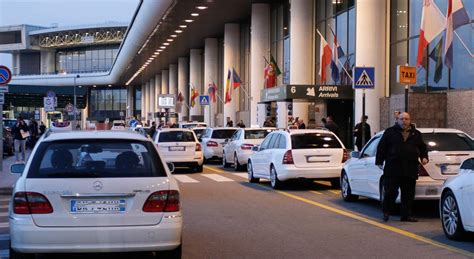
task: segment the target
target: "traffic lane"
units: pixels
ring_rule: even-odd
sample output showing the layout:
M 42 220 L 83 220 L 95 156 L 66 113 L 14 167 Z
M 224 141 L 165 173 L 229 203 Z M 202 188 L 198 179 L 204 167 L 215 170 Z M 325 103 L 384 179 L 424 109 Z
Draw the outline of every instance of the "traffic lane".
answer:
M 451 256 L 456 258 L 460 255 L 371 226 L 359 221 L 324 210 L 286 197 L 264 186 L 248 183 L 242 178 L 224 173 L 225 177 L 234 178 L 239 182 L 217 183 L 203 177 L 198 184 L 181 184 L 181 198 L 183 206 L 184 219 L 183 248 L 185 258 L 230 258 L 245 257 L 260 258 L 289 257 L 312 258 L 318 255 L 331 257 L 354 256 L 360 257 L 393 255 L 410 257 L 427 255 L 441 257 Z M 216 173 L 212 170 L 205 168 L 205 173 Z

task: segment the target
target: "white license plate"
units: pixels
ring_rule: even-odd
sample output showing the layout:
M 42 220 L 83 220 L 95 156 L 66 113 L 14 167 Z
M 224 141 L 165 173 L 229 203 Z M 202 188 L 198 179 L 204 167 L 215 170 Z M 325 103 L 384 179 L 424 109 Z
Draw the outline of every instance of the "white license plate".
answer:
M 101 214 L 120 213 L 124 213 L 126 208 L 126 200 L 71 200 L 70 203 L 71 207 L 70 208 L 71 213 L 82 214 Z
M 307 163 L 329 163 L 330 161 L 327 156 L 308 156 L 306 157 Z
M 169 151 L 185 151 L 185 147 L 183 146 L 170 146 L 169 149 Z
M 438 189 L 436 188 L 429 188 L 425 190 L 425 195 L 437 195 L 438 193 Z

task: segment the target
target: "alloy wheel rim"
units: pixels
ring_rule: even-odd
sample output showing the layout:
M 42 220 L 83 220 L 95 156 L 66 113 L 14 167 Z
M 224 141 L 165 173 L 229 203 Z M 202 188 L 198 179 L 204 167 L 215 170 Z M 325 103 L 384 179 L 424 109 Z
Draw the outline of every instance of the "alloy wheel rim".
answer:
M 342 191 L 343 197 L 347 197 L 348 191 L 348 184 L 349 186 L 347 177 L 344 173 L 343 177 L 342 186 Z
M 237 169 L 238 167 L 238 162 L 236 154 L 234 157 L 234 169 Z
M 225 167 L 226 165 L 226 163 L 225 154 L 223 154 L 222 162 L 222 166 Z
M 250 162 L 247 164 L 248 178 L 248 180 L 252 180 L 253 176 L 253 172 L 252 165 Z
M 458 211 L 456 203 L 453 197 L 449 196 L 445 199 L 445 200 L 443 204 L 442 214 L 443 218 L 443 226 L 446 231 L 449 235 L 454 235 L 458 227 Z
M 276 183 L 275 179 L 276 181 L 276 176 L 273 168 L 271 168 L 270 173 L 270 177 L 271 185 L 274 186 L 275 186 L 275 181 Z

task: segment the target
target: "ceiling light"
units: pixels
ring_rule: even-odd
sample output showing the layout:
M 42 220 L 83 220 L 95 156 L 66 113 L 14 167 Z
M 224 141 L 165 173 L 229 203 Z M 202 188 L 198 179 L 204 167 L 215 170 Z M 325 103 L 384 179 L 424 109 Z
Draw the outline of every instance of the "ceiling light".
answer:
M 170 45 L 170 43 L 166 42 L 165 42 L 162 44 L 166 46 Z
M 164 49 L 161 49 L 157 51 L 161 52 L 164 51 L 162 50 Z
M 92 86 L 95 88 L 98 86 L 94 85 Z
M 158 50 L 153 53 L 155 54 L 159 54 Z
M 187 28 L 187 25 L 179 25 L 180 28 Z
M 178 36 L 174 34 L 173 35 L 169 35 L 174 38 Z
M 192 16 L 196 17 L 200 15 L 197 13 L 191 13 L 191 17 Z
M 167 39 L 168 42 L 173 42 L 175 40 L 171 39 Z
M 153 58 L 155 58 L 159 55 L 157 54 L 152 55 Z
M 175 30 L 176 33 L 182 33 L 182 30 Z
M 166 47 L 164 46 L 160 46 L 161 49 L 166 49 Z
M 200 10 L 204 10 L 208 8 L 207 6 L 197 6 L 196 8 Z
M 194 21 L 195 20 L 189 19 L 187 19 L 183 21 L 186 21 L 184 22 L 190 23 Z

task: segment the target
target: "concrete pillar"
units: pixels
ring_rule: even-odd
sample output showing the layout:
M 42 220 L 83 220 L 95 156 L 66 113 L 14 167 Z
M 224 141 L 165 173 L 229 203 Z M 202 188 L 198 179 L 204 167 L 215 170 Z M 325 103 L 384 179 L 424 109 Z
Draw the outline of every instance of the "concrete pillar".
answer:
M 156 74 L 155 77 L 155 109 L 156 111 L 160 111 L 162 110 L 158 108 L 158 95 L 162 94 L 161 93 L 161 85 L 162 81 L 161 74 Z
M 161 77 L 161 94 L 168 94 L 169 88 L 169 71 L 167 70 L 162 70 Z
M 190 99 L 192 95 L 191 90 L 193 86 L 199 94 L 203 94 L 202 79 L 202 49 L 190 49 L 190 66 L 189 89 L 189 93 Z M 201 106 L 199 102 L 199 98 L 198 97 L 194 99 L 195 103 L 194 107 L 190 107 L 190 116 L 201 115 Z M 191 98 L 189 102 L 191 106 Z
M 178 91 L 178 68 L 177 64 L 170 64 L 169 67 L 169 92 L 167 93 L 171 94 L 176 95 Z
M 372 0 L 356 0 L 356 32 L 356 66 L 360 66 L 375 67 L 375 89 L 366 90 L 366 113 L 369 118 L 368 122 L 371 126 L 372 133 L 380 131 L 380 98 L 384 96 L 384 92 L 386 79 L 385 77 L 386 51 L 385 47 L 374 48 L 370 42 L 377 42 L 377 46 L 386 46 L 386 1 Z M 359 122 L 362 115 L 362 90 L 356 90 L 355 97 L 355 122 Z M 370 31 L 366 29 L 370 27 Z M 376 13 L 379 15 L 374 15 Z
M 188 96 L 189 90 L 188 84 L 189 82 L 189 59 L 186 57 L 180 57 L 178 60 L 178 96 L 180 92 L 183 97 L 183 101 L 180 109 L 179 116 L 178 120 L 181 121 L 185 118 L 189 118 L 189 111 L 187 105 L 189 98 L 189 94 Z
M 56 64 L 55 63 L 56 58 L 55 57 L 55 52 L 47 51 L 41 51 L 40 58 L 41 65 L 40 69 L 42 74 L 49 73 L 54 73 L 55 71 Z
M 276 122 L 276 127 L 279 128 L 287 128 L 288 126 L 288 105 L 292 103 L 291 102 L 287 102 L 281 101 L 283 102 L 277 102 L 277 112 L 276 117 L 277 121 Z M 305 120 L 305 124 L 309 124 L 306 122 Z
M 251 25 L 251 29 L 250 46 L 251 44 L 250 63 L 251 70 L 250 83 L 250 88 L 249 90 L 251 98 L 250 109 L 250 125 L 258 125 L 262 126 L 266 118 L 265 112 L 261 112 L 257 113 L 257 106 L 260 99 L 260 93 L 263 88 L 264 82 L 264 73 L 265 61 L 263 57 L 266 57 L 269 61 L 270 39 L 270 4 L 252 4 Z
M 143 84 L 141 86 L 141 121 L 145 121 L 146 119 L 146 86 L 147 85 Z
M 313 63 L 313 39 L 312 35 L 314 34 L 313 27 L 313 0 L 291 0 L 290 35 L 290 84 L 312 84 L 312 75 L 314 74 Z M 293 117 L 298 117 L 304 120 L 305 124 L 308 124 L 308 102 L 297 102 L 293 101 Z
M 234 68 L 237 73 L 240 74 L 240 28 L 239 24 L 229 23 L 225 24 L 224 31 L 224 52 L 223 83 L 222 83 L 224 91 L 223 99 L 225 100 L 225 87 L 227 79 L 228 74 L 228 70 Z M 236 89 L 231 89 L 231 101 L 225 104 L 223 108 L 223 125 L 225 125 L 227 121 L 227 118 L 230 118 L 236 126 L 236 112 L 239 108 L 239 91 Z
M 146 119 L 147 121 L 151 119 L 149 115 L 149 114 L 151 111 L 150 105 L 151 101 L 151 88 L 149 80 L 145 85 L 146 85 L 146 115 Z
M 12 69 L 11 71 L 13 75 L 20 75 L 21 71 L 20 70 L 20 54 L 18 53 L 13 53 L 12 56 Z
M 204 94 L 208 93 L 209 84 L 215 83 L 217 85 L 218 89 L 223 87 L 223 85 L 220 85 L 218 81 L 218 40 L 215 38 L 205 38 L 204 63 Z M 212 127 L 216 126 L 214 119 L 218 109 L 217 108 L 218 103 L 221 100 L 217 100 L 215 104 L 210 99 L 210 106 L 205 106 L 204 115 L 205 121 L 208 125 Z
M 127 109 L 126 113 L 126 117 L 131 118 L 133 115 L 134 100 L 133 95 L 135 87 L 134 86 L 130 86 L 128 87 L 127 88 L 127 103 L 126 105 Z
M 150 111 L 152 114 L 151 118 L 153 119 L 155 117 L 154 114 L 156 112 L 155 101 L 156 103 L 155 86 L 156 88 L 155 82 L 155 78 L 156 77 L 152 76 L 149 82 L 150 82 Z

